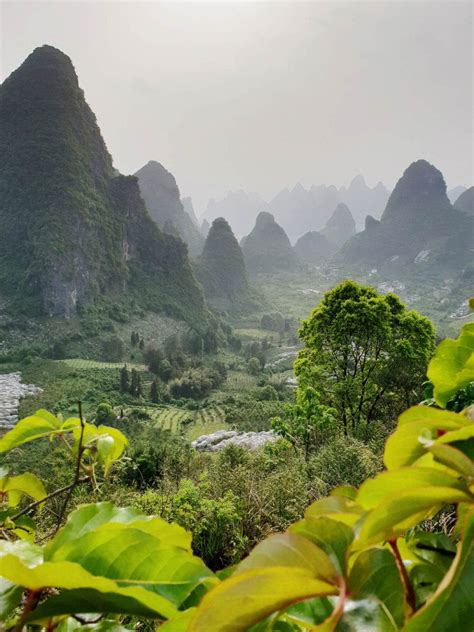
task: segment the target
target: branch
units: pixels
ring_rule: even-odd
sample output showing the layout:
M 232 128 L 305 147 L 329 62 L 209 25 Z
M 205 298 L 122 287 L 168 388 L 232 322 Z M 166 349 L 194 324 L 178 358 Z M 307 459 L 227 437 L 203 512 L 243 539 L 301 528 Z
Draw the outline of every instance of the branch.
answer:
M 52 492 L 43 498 L 39 500 L 32 503 L 22 510 L 10 518 L 14 521 L 20 517 L 26 514 L 31 510 L 54 497 L 73 488 L 77 484 L 89 481 L 89 477 L 83 477 L 67 485 Z
M 389 544 L 396 559 L 397 565 L 401 574 L 405 589 L 406 592 L 407 602 L 413 612 L 417 611 L 416 610 L 416 601 L 414 592 L 411 584 L 404 564 L 399 551 L 396 539 L 389 540 Z

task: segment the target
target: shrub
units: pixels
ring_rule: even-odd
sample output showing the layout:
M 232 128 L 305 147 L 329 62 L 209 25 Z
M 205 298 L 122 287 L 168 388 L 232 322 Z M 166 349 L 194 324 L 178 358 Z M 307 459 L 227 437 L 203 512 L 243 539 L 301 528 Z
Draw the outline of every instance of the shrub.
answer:
M 112 336 L 102 342 L 102 356 L 105 361 L 114 362 L 119 362 L 123 359 L 124 351 L 124 345 L 122 340 L 117 336 Z

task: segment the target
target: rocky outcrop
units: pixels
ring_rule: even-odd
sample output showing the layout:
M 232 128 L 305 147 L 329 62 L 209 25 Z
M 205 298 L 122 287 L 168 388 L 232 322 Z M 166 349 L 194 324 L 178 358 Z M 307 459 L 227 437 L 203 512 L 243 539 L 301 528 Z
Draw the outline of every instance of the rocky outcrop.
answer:
M 336 249 L 341 247 L 345 243 L 356 233 L 356 227 L 354 219 L 348 207 L 344 203 L 339 203 L 321 233 Z
M 273 215 L 267 212 L 260 212 L 258 216 L 254 227 L 250 234 L 241 242 L 242 249 L 248 271 L 252 273 L 266 272 L 268 273 L 277 272 L 283 270 L 294 270 L 298 268 L 298 261 L 288 237 L 282 227 L 276 223 Z
M 315 231 L 311 231 L 306 233 L 298 239 L 294 247 L 294 250 L 299 259 L 303 262 L 312 265 L 320 265 L 328 261 L 335 251 L 334 245 L 330 243 L 326 237 L 320 233 Z
M 199 223 L 194 209 L 193 202 L 191 197 L 183 197 L 181 200 L 182 205 L 184 210 L 191 219 L 193 223 L 196 227 L 199 227 Z
M 250 450 L 255 450 L 269 443 L 277 441 L 279 437 L 273 431 L 251 432 L 240 432 L 229 430 L 221 430 L 209 435 L 203 435 L 190 444 L 197 451 L 208 451 L 213 452 L 220 451 L 231 445 L 235 445 Z
M 148 210 L 151 216 L 160 228 L 164 230 L 167 225 L 169 234 L 177 232 L 187 245 L 192 256 L 197 256 L 201 253 L 204 241 L 200 232 L 184 208 L 180 197 L 180 193 L 174 176 L 158 162 L 152 160 L 135 173 L 139 183 L 141 194 L 145 201 Z

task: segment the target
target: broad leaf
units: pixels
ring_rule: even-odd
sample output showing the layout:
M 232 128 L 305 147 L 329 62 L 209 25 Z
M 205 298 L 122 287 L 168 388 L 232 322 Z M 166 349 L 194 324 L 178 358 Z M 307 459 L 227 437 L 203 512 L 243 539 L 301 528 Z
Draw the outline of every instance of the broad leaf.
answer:
M 397 429 L 388 439 L 385 447 L 384 460 L 387 469 L 393 469 L 412 464 L 426 453 L 426 447 L 422 440 L 435 440 L 444 433 L 460 429 L 464 426 L 472 425 L 463 415 L 419 405 L 409 409 L 400 416 Z
M 0 453 L 5 452 L 30 441 L 40 438 L 49 436 L 60 431 L 61 424 L 61 420 L 45 410 L 39 410 L 34 415 L 24 418 L 17 423 L 14 428 L 4 435 L 0 440 Z
M 349 591 L 353 599 L 375 598 L 385 607 L 394 623 L 393 628 L 397 629 L 402 625 L 404 617 L 404 590 L 397 564 L 393 555 L 388 549 L 376 548 L 371 548 L 360 553 L 353 564 L 349 577 Z
M 329 584 L 313 577 L 311 573 L 304 569 L 285 567 L 273 567 L 275 568 L 253 569 L 233 576 L 216 586 L 206 594 L 188 628 L 189 632 L 221 632 L 228 630 L 234 632 L 245 632 L 253 625 L 264 619 L 274 612 L 281 610 L 296 602 L 313 597 L 338 593 L 336 588 Z
M 305 512 L 305 518 L 313 518 L 328 517 L 336 521 L 339 521 L 352 527 L 358 521 L 365 511 L 352 500 L 344 496 L 329 496 L 316 501 L 309 506 Z
M 470 480 L 474 479 L 474 462 L 460 450 L 448 444 L 439 443 L 435 442 L 427 448 L 433 455 L 436 461 L 446 466 L 462 475 L 466 479 Z
M 307 570 L 313 577 L 317 577 L 331 583 L 335 581 L 338 573 L 329 556 L 320 548 L 307 539 L 294 533 L 280 533 L 267 538 L 257 545 L 251 552 L 238 566 L 233 576 L 255 568 L 283 567 L 288 566 Z
M 434 356 L 429 365 L 427 375 L 434 386 L 434 397 L 439 406 L 444 407 L 456 392 L 474 380 L 474 323 L 469 323 L 463 326 L 460 336 L 456 340 L 446 339 L 438 345 Z
M 307 517 L 290 526 L 289 531 L 301 535 L 313 542 L 326 552 L 331 559 L 340 574 L 344 574 L 346 566 L 347 551 L 354 538 L 354 532 L 352 528 L 341 522 L 324 517 L 316 518 Z
M 42 482 L 38 477 L 31 473 L 26 473 L 16 476 L 6 476 L 0 479 L 0 497 L 6 494 L 8 497 L 8 507 L 15 507 L 19 504 L 23 495 L 25 495 L 35 500 L 40 500 L 46 496 L 46 491 Z
M 402 490 L 383 501 L 372 510 L 366 517 L 362 525 L 358 540 L 365 546 L 392 539 L 407 529 L 432 516 L 444 505 L 472 500 L 471 496 L 464 491 L 448 487 L 432 487 L 428 486 Z
M 179 612 L 176 616 L 169 620 L 159 627 L 159 632 L 187 632 L 190 622 L 196 612 L 196 608 L 190 608 L 182 612 Z
M 16 555 L 8 554 L 0 558 L 0 576 L 27 589 L 38 590 L 50 587 L 64 589 L 59 595 L 51 597 L 34 610 L 29 617 L 30 621 L 61 614 L 97 612 L 125 613 L 153 617 L 169 618 L 176 614 L 176 610 L 170 602 L 162 597 L 140 587 L 122 587 L 112 580 L 89 573 L 79 564 L 68 562 L 48 562 L 29 568 Z
M 451 487 L 459 489 L 463 489 L 463 484 L 456 478 L 442 471 L 433 468 L 409 467 L 405 467 L 395 470 L 390 470 L 377 475 L 374 479 L 369 479 L 362 484 L 357 495 L 357 501 L 363 508 L 368 510 L 373 508 L 387 498 L 408 488 L 432 486 Z
M 414 616 L 404 628 L 404 632 L 444 632 L 448 630 L 471 630 L 474 617 L 474 511 L 471 510 L 470 514 L 467 518 L 462 540 L 458 547 L 458 551 L 449 571 L 439 585 L 435 594 Z
M 149 533 L 159 540 L 164 544 L 176 546 L 191 552 L 191 535 L 178 525 L 174 523 L 169 523 L 159 518 L 146 516 L 141 512 L 133 508 L 117 508 L 109 501 L 81 506 L 70 514 L 65 525 L 45 548 L 45 560 L 53 559 L 56 551 L 70 542 L 76 542 L 78 538 L 105 525 L 108 528 L 112 528 L 116 525 L 133 524 L 134 528 Z

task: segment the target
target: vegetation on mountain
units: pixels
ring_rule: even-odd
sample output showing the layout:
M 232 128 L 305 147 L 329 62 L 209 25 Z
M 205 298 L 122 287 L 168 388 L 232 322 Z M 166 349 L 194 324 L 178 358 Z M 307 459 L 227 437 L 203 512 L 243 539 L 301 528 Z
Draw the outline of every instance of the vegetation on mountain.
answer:
M 458 209 L 468 215 L 473 216 L 474 214 L 474 187 L 470 187 L 461 194 L 453 203 L 454 208 Z
M 169 313 L 184 319 L 189 318 L 191 311 L 201 327 L 207 318 L 201 293 L 192 275 L 185 249 L 178 241 L 161 233 L 149 217 L 139 193 L 136 179 L 116 175 L 93 113 L 86 102 L 70 59 L 60 51 L 50 46 L 38 47 L 0 86 L 0 114 L 2 121 L 0 140 L 0 289 L 13 311 L 72 317 L 89 306 L 111 300 L 126 290 L 145 308 Z
M 134 174 L 138 179 L 141 194 L 146 204 L 150 216 L 164 232 L 180 237 L 187 244 L 190 254 L 195 257 L 201 253 L 204 241 L 200 231 L 184 208 L 176 181 L 173 175 L 169 172 L 157 161 L 150 161 Z
M 399 180 L 388 201 L 380 222 L 367 225 L 365 230 L 355 236 L 345 244 L 337 258 L 338 263 L 345 265 L 361 264 L 389 266 L 393 270 L 416 265 L 426 268 L 428 262 L 433 269 L 453 272 L 457 274 L 469 263 L 474 240 L 474 230 L 473 219 L 452 206 L 446 194 L 446 184 L 440 171 L 424 160 L 418 160 L 410 165 Z
M 381 295 L 372 288 L 346 281 L 327 293 L 319 305 L 301 327 L 300 336 L 305 346 L 299 353 L 295 366 L 299 388 L 313 387 L 320 393 L 324 402 L 337 410 L 337 417 L 343 428 L 344 434 L 361 437 L 363 433 L 370 434 L 370 430 L 376 421 L 390 426 L 403 409 L 421 399 L 420 388 L 425 376 L 428 363 L 434 349 L 434 330 L 430 321 L 416 312 L 407 310 L 395 294 Z
M 299 259 L 305 263 L 312 265 L 320 265 L 328 261 L 335 252 L 336 248 L 330 242 L 326 236 L 319 232 L 314 231 L 310 231 L 301 236 L 295 243 L 294 250 Z
M 12 476 L 2 471 L 3 527 L 0 545 L 1 613 L 8 629 L 22 630 L 35 625 L 47 630 L 86 624 L 88 629 L 116 629 L 130 616 L 163 622 L 163 630 L 213 631 L 263 629 L 296 631 L 318 626 L 414 632 L 444 631 L 455 621 L 458 629 L 468 629 L 474 612 L 469 598 L 474 552 L 474 513 L 471 409 L 456 414 L 443 408 L 444 397 L 456 388 L 459 373 L 474 382 L 472 325 L 465 326 L 455 360 L 442 349 L 434 357 L 436 370 L 432 371 L 436 407 L 417 405 L 403 413 L 384 450 L 385 471 L 362 483 L 359 489 L 347 485 L 333 489 L 329 497 L 316 499 L 287 531 L 266 537 L 240 562 L 217 574 L 191 553 L 193 544 L 202 551 L 213 568 L 236 561 L 247 543 L 236 535 L 240 517 L 237 497 L 223 494 L 219 502 L 210 503 L 201 497 L 208 483 L 183 482 L 168 513 L 181 522 L 186 519 L 196 538 L 182 527 L 130 507 L 121 509 L 110 502 L 93 502 L 79 507 L 63 522 L 72 494 L 83 486 L 94 488 L 109 475 L 128 442 L 117 428 L 89 424 L 81 416 L 64 421 L 44 411 L 22 421 L 0 440 L 2 454 L 47 437 L 49 448 L 61 441 L 74 466 L 73 481 L 48 493 L 34 474 Z M 251 457 L 238 450 L 228 450 L 216 463 L 222 482 L 236 479 L 243 484 L 242 465 Z M 31 543 L 44 506 L 49 507 L 58 497 L 61 503 L 46 544 Z M 283 460 L 288 490 L 295 484 L 287 480 L 291 455 L 281 443 L 267 450 L 265 461 L 272 470 Z M 451 526 L 447 533 L 439 532 L 440 511 L 450 512 Z M 319 457 L 325 465 L 338 460 L 322 452 Z M 130 564 L 131 552 L 140 557 L 140 564 Z M 151 491 L 148 508 L 159 506 Z M 354 458 L 342 459 L 350 468 Z M 338 449 L 347 450 L 345 439 Z M 248 471 L 255 484 L 255 471 Z
M 269 272 L 274 272 L 282 269 L 287 270 L 294 270 L 298 268 L 298 261 L 288 238 L 285 232 L 275 221 L 273 215 L 267 212 L 260 212 L 258 216 L 254 227 L 250 234 L 246 237 L 242 244 L 242 248 L 247 268 L 250 273 Z
M 206 239 L 203 251 L 197 267 L 197 275 L 203 286 L 206 298 L 211 301 L 220 299 L 231 303 L 244 304 L 250 300 L 250 289 L 243 254 L 228 222 L 222 218 L 217 218 L 213 222 Z

